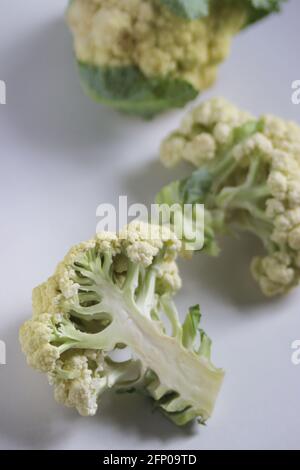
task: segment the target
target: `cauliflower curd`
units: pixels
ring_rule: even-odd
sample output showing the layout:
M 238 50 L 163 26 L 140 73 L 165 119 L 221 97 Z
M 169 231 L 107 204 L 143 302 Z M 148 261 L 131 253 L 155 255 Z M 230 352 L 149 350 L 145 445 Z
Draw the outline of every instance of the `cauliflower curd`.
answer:
M 257 20 L 276 9 L 282 0 L 272 0 L 272 2 L 260 2 L 249 0 L 213 0 L 209 1 L 177 0 L 72 0 L 67 13 L 67 22 L 73 34 L 75 51 L 83 86 L 93 98 L 128 112 L 149 116 L 168 108 L 182 106 L 188 101 L 196 97 L 199 92 L 211 86 L 216 77 L 217 67 L 228 55 L 233 36 L 248 24 Z
M 218 8 L 218 14 L 214 11 L 206 18 L 192 21 L 188 21 L 177 16 L 169 9 L 156 0 L 73 0 L 68 12 L 68 22 L 74 35 L 75 51 L 78 60 L 99 66 L 119 66 L 136 65 L 146 77 L 162 77 L 171 76 L 188 82 L 197 90 L 205 89 L 213 83 L 217 70 L 217 65 L 227 57 L 233 35 L 238 32 L 245 23 L 247 18 L 246 11 L 243 7 L 232 9 L 227 6 Z
M 75 407 L 82 416 L 95 416 L 101 395 L 107 390 L 124 391 L 140 390 L 150 396 L 161 410 L 177 425 L 183 425 L 197 417 L 203 423 L 211 415 L 223 378 L 224 372 L 214 367 L 210 359 L 211 342 L 203 331 L 199 330 L 200 316 L 199 306 L 192 307 L 182 325 L 172 298 L 181 285 L 175 260 L 182 245 L 168 228 L 134 222 L 118 234 L 101 233 L 91 240 L 72 248 L 51 278 L 33 291 L 33 317 L 22 326 L 20 332 L 20 343 L 30 366 L 47 374 L 57 401 L 69 407 Z M 128 347 L 132 355 L 131 359 L 116 361 L 110 354 Z M 165 319 L 170 321 L 171 333 L 166 331 Z
M 161 160 L 169 168 L 184 159 L 198 169 L 186 180 L 174 183 L 159 194 L 159 201 L 171 204 L 175 200 L 205 203 L 207 230 L 212 238 L 207 240 L 206 248 L 214 252 L 215 234 L 234 228 L 251 231 L 261 239 L 267 251 L 267 256 L 255 258 L 252 263 L 252 273 L 266 295 L 282 294 L 299 284 L 300 278 L 300 128 L 297 124 L 269 115 L 257 119 L 242 111 L 223 99 L 214 99 L 197 107 L 185 117 L 180 128 L 163 142 L 161 148 Z

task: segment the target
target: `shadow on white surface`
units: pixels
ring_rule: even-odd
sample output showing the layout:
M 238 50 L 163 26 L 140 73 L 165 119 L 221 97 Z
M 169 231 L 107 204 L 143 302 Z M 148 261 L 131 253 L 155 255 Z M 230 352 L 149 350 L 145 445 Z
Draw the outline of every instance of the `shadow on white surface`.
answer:
M 148 398 L 136 393 L 131 394 L 109 394 L 103 397 L 100 407 L 99 421 L 99 425 L 117 427 L 121 431 L 126 429 L 126 433 L 134 435 L 141 445 L 144 441 L 155 438 L 161 442 L 171 441 L 175 438 L 183 439 L 190 438 L 201 431 L 201 427 L 194 422 L 184 427 L 178 427 L 170 421 L 157 409 L 153 408 L 153 402 Z
M 159 150 L 157 153 L 149 156 L 148 161 L 142 161 L 141 164 L 137 164 L 133 171 L 131 167 L 127 173 L 123 175 L 123 179 L 121 183 L 123 184 L 123 192 L 129 195 L 130 199 L 145 204 L 150 207 L 151 203 L 155 203 L 155 198 L 158 192 L 166 185 L 177 179 L 181 179 L 190 174 L 191 168 L 190 166 L 183 164 L 171 169 L 166 169 L 159 160 Z
M 252 277 L 250 270 L 251 259 L 264 253 L 262 245 L 258 239 L 251 235 L 244 233 L 238 238 L 225 236 L 220 239 L 221 252 L 218 257 L 211 257 L 202 253 L 196 253 L 191 260 L 181 261 L 182 273 L 184 285 L 191 284 L 196 290 L 203 287 L 213 295 L 240 306 L 271 303 L 262 294 L 257 284 Z M 189 168 L 183 165 L 171 170 L 164 169 L 158 159 L 157 155 L 148 164 L 137 168 L 136 172 L 124 175 L 124 189 L 132 200 L 149 204 L 155 200 L 155 195 L 163 186 L 176 179 L 185 177 L 189 172 Z
M 57 152 L 60 158 L 67 153 L 74 158 L 89 159 L 89 149 L 99 147 L 102 143 L 110 142 L 126 132 L 126 124 L 124 127 L 124 117 L 111 109 L 94 102 L 83 93 L 80 84 L 73 52 L 72 39 L 62 17 L 36 28 L 22 40 L 18 39 L 2 59 L 5 67 L 9 92 L 8 103 L 6 107 L 7 119 L 12 121 L 12 126 L 15 130 L 16 136 L 20 141 L 24 139 L 41 150 L 41 159 L 45 149 Z
M 264 296 L 260 290 L 259 286 L 253 278 L 250 271 L 250 264 L 253 257 L 258 256 L 264 253 L 260 242 L 253 236 L 246 234 L 241 234 L 241 238 L 232 238 L 227 236 L 220 239 L 221 254 L 217 257 L 210 257 L 206 254 L 196 253 L 193 259 L 181 262 L 182 267 L 186 281 L 193 283 L 193 280 L 199 279 L 199 287 L 202 286 L 212 295 L 219 298 L 223 301 L 245 308 L 237 310 L 242 313 L 248 314 L 248 307 L 261 306 L 269 304 L 273 301 Z

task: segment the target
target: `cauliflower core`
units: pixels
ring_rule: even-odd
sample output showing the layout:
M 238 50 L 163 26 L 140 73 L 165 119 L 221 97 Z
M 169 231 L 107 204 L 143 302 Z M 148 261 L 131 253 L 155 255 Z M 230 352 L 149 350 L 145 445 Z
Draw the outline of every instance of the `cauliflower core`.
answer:
M 199 306 L 191 308 L 182 326 L 171 296 L 182 286 L 175 261 L 181 245 L 173 233 L 166 228 L 134 222 L 118 234 L 102 233 L 90 241 L 75 246 L 58 266 L 54 276 L 33 291 L 33 317 L 22 326 L 20 332 L 20 341 L 29 365 L 38 370 L 47 374 L 57 401 L 69 407 L 75 407 L 83 416 L 91 416 L 96 413 L 101 395 L 107 390 L 128 391 L 139 389 L 151 396 L 164 413 L 178 425 L 183 425 L 195 418 L 205 421 L 211 415 L 223 378 L 223 372 L 215 368 L 210 360 L 210 340 L 201 330 L 200 339 L 198 328 L 200 320 Z M 131 350 L 132 359 L 121 362 L 112 359 L 111 353 L 126 347 Z M 169 319 L 172 331 L 169 335 L 166 331 L 164 316 Z
M 166 139 L 161 145 L 161 160 L 169 168 L 182 160 L 187 161 L 197 168 L 190 178 L 164 189 L 159 196 L 160 202 L 172 203 L 174 193 L 180 201 L 201 202 L 205 204 L 207 213 L 208 229 L 216 233 L 236 227 L 243 230 L 248 230 L 260 237 L 267 251 L 267 257 L 256 257 L 252 263 L 252 273 L 266 295 L 273 295 L 285 293 L 298 284 L 300 279 L 300 129 L 298 125 L 269 115 L 257 119 L 222 99 L 214 99 L 197 107 L 185 117 L 179 129 Z
M 206 18 L 190 21 L 175 15 L 171 10 L 156 0 L 73 0 L 67 14 L 67 20 L 73 34 L 77 59 L 81 62 L 103 67 L 118 67 L 134 65 L 148 78 L 169 76 L 183 80 L 189 83 L 197 90 L 202 90 L 210 86 L 215 80 L 218 64 L 226 58 L 229 53 L 232 37 L 247 23 L 249 8 L 241 2 L 233 7 L 227 4 L 222 6 L 222 1 L 212 6 L 210 15 Z

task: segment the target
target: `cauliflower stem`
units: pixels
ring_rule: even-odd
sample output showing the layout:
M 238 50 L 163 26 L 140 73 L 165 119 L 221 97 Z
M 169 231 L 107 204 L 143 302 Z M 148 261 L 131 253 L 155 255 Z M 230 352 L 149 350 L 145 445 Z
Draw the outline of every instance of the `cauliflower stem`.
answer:
M 147 240 L 148 224 L 132 223 L 119 237 L 113 234 L 99 234 L 96 239 L 73 248 L 62 264 L 58 267 L 56 275 L 33 292 L 34 315 L 20 330 L 20 341 L 29 363 L 33 367 L 48 374 L 50 382 L 54 386 L 56 399 L 65 405 L 75 407 L 82 415 L 95 415 L 99 398 L 104 391 L 111 389 L 118 391 L 139 390 L 149 395 L 160 409 L 177 425 L 183 425 L 195 418 L 204 423 L 211 415 L 223 378 L 224 373 L 213 365 L 210 358 L 211 342 L 199 326 L 201 316 L 198 306 L 192 307 L 182 325 L 172 297 L 181 284 L 175 261 L 180 244 L 174 235 L 166 228 L 154 227 L 155 239 Z M 110 355 L 113 351 L 129 348 L 132 354 L 132 360 L 116 362 Z

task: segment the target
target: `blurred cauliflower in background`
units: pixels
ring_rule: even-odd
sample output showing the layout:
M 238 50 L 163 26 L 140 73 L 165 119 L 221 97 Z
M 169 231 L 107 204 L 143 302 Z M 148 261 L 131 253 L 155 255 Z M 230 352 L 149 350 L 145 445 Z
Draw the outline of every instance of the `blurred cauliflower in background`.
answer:
M 85 89 L 92 98 L 127 112 L 149 117 L 169 108 L 180 107 L 196 97 L 199 92 L 211 86 L 216 78 L 218 64 L 225 60 L 229 53 L 233 36 L 246 26 L 278 9 L 283 0 L 141 0 L 72 0 L 67 13 L 67 21 L 73 34 L 75 51 L 82 83 Z
M 286 293 L 300 282 L 300 126 L 268 114 L 257 119 L 223 99 L 213 99 L 197 107 L 187 114 L 178 130 L 171 134 L 161 145 L 161 160 L 165 166 L 171 167 L 184 160 L 196 167 L 189 178 L 171 183 L 160 192 L 157 199 L 160 204 L 189 203 L 205 203 L 205 250 L 211 254 L 217 254 L 219 249 L 216 238 L 217 234 L 239 230 L 245 230 L 253 233 L 261 239 L 267 252 L 266 257 L 256 257 L 252 263 L 252 273 L 264 293 L 269 296 Z

